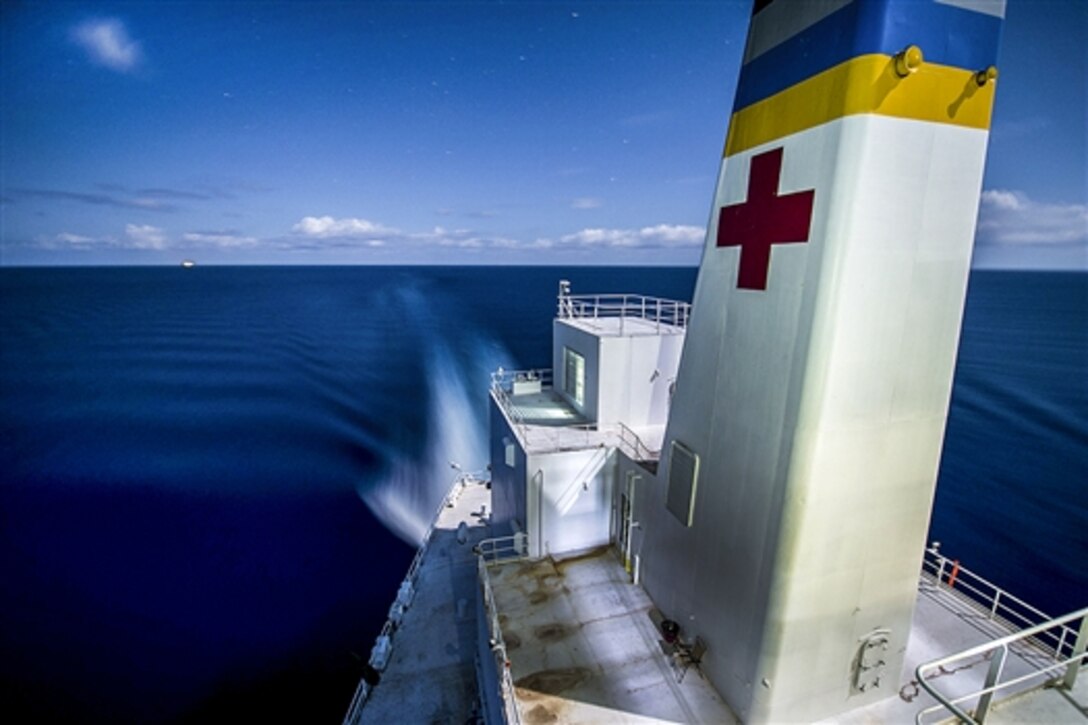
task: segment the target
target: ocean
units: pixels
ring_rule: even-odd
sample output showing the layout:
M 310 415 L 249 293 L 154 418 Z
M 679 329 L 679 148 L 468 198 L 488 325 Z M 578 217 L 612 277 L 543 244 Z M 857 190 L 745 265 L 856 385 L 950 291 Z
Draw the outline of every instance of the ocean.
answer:
M 0 527 L 4 581 L 0 595 L 2 696 L 8 711 L 31 713 L 35 721 L 136 722 L 280 721 L 338 722 L 345 712 L 367 655 L 413 553 L 409 541 L 422 531 L 455 472 L 450 464 L 481 469 L 489 371 L 550 365 L 550 326 L 559 279 L 571 280 L 575 292 L 633 292 L 690 300 L 696 273 L 692 268 L 390 267 L 0 268 Z M 1088 604 L 1088 496 L 1088 274 L 977 272 L 973 273 L 930 537 L 949 555 L 1054 615 Z

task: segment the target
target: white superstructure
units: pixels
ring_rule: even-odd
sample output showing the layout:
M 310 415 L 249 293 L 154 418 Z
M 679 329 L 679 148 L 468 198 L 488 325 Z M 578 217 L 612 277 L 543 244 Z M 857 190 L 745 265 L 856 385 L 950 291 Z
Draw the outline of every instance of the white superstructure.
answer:
M 608 544 L 629 522 L 619 519 L 613 507 L 616 496 L 629 496 L 640 479 L 651 474 L 644 466 L 656 467 L 689 314 L 688 303 L 631 295 L 572 296 L 567 283 L 562 281 L 553 331 L 553 369 L 498 373 L 492 378 L 491 467 L 494 503 L 492 526 L 526 532 L 531 556 L 590 549 Z
M 949 402 L 997 72 L 994 66 L 1004 0 L 757 0 L 692 305 L 636 295 L 577 295 L 561 280 L 550 369 L 495 372 L 490 399 L 490 508 L 440 511 L 442 549 L 424 545 L 419 571 L 468 571 L 468 547 L 477 540 L 476 609 L 438 606 L 433 587 L 464 591 L 433 576 L 427 587 L 435 606 L 419 626 L 399 596 L 377 662 L 397 661 L 375 689 L 383 718 L 415 683 L 435 637 L 397 632 L 465 631 L 475 617 L 476 642 L 448 642 L 441 677 L 474 680 L 479 698 L 464 715 L 490 722 L 901 722 L 928 708 L 975 718 L 1030 715 L 1038 700 L 992 708 L 990 690 L 1025 691 L 1060 676 L 1066 703 L 1086 695 L 1076 676 L 1088 642 L 1088 608 L 1056 622 L 945 558 L 925 541 Z M 455 720 L 468 704 L 421 694 L 431 713 Z M 346 720 L 367 720 L 367 684 Z M 1063 718 L 1077 707 L 1037 711 Z

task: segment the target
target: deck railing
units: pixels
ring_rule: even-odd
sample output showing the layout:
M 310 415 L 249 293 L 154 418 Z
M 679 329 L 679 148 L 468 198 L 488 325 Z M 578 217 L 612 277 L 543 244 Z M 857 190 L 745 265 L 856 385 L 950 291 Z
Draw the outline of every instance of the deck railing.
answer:
M 519 428 L 524 436 L 526 425 L 520 411 L 511 401 L 511 397 L 520 394 L 550 390 L 552 386 L 552 370 L 546 368 L 508 371 L 501 368 L 491 373 L 491 388 L 496 400 L 514 425 Z
M 620 320 L 619 333 L 625 334 L 625 319 L 639 319 L 654 323 L 654 334 L 661 334 L 663 326 L 686 329 L 690 315 L 691 307 L 690 303 L 674 300 L 634 294 L 614 294 L 576 295 L 564 294 L 561 290 L 558 300 L 558 318 L 563 319 L 585 319 L 616 318 Z
M 539 392 L 552 389 L 552 370 L 546 368 L 508 371 L 501 368 L 491 373 L 491 389 L 497 400 L 510 418 L 515 424 L 521 426 L 524 422 L 520 413 L 510 400 L 511 396 L 532 392 Z
M 1072 690 L 1080 669 L 1088 657 L 1085 650 L 1088 643 L 1088 607 L 1061 617 L 1042 622 L 1018 632 L 946 657 L 919 665 L 915 671 L 916 681 L 940 704 L 924 709 L 916 715 L 916 723 L 922 723 L 927 715 L 941 711 L 942 720 L 950 713 L 964 723 L 979 725 L 985 721 L 995 694 L 999 691 L 1034 681 L 1040 684 L 1052 679 L 1052 684 L 1067 690 Z M 1029 647 L 1037 647 L 1042 640 L 1057 638 L 1061 642 L 1067 642 L 1067 632 L 1073 632 L 1074 636 L 1068 640 L 1068 649 L 1060 644 L 1049 662 L 1026 674 L 1001 682 L 1005 662 L 1011 648 L 1020 643 Z M 958 669 L 969 661 L 980 657 L 989 660 L 989 666 L 983 686 L 973 692 L 955 697 L 948 696 L 938 690 L 932 681 L 944 674 Z M 961 705 L 970 701 L 976 701 L 975 708 L 970 712 Z M 1063 669 L 1065 673 L 1055 678 L 1051 674 Z
M 500 388 L 511 395 L 520 393 L 519 388 L 530 388 L 538 384 L 541 389 L 551 389 L 553 380 L 551 368 L 543 368 L 519 370 L 507 370 L 500 368 L 491 373 L 491 383 L 492 389 Z
M 501 561 L 508 561 L 528 557 L 527 536 L 520 532 L 511 536 L 484 540 L 477 546 L 478 556 L 478 577 L 488 630 L 488 642 L 495 664 L 506 725 L 520 725 L 521 721 L 516 701 L 514 686 L 505 642 L 488 570 L 489 564 Z
M 621 422 L 617 424 L 620 443 L 620 447 L 625 449 L 631 456 L 632 459 L 638 461 L 657 460 L 660 456 L 660 450 L 652 450 L 645 444 L 637 433 Z
M 958 560 L 949 559 L 940 553 L 939 543 L 934 543 L 924 551 L 922 570 L 922 580 L 936 587 L 953 588 L 963 595 L 962 600 L 974 606 L 980 614 L 1012 630 L 1022 630 L 1046 622 L 1052 621 L 1052 617 L 960 564 Z M 1068 626 L 1059 628 L 1042 630 L 1035 637 L 1035 644 L 1056 657 L 1068 656 L 1077 632 Z
M 528 557 L 528 539 L 526 534 L 521 531 L 510 536 L 485 539 L 479 542 L 475 548 L 477 555 L 486 563 L 502 562 Z
M 501 368 L 491 374 L 491 389 L 498 403 L 521 436 L 523 443 L 528 441 L 531 426 L 533 439 L 546 441 L 549 451 L 577 450 L 605 444 L 622 448 L 635 460 L 657 460 L 661 452 L 648 447 L 637 433 L 622 422 L 610 425 L 599 425 L 595 423 L 575 423 L 563 425 L 531 425 L 526 422 L 521 412 L 510 398 L 520 394 L 552 390 L 552 370 L 547 368 L 508 371 Z

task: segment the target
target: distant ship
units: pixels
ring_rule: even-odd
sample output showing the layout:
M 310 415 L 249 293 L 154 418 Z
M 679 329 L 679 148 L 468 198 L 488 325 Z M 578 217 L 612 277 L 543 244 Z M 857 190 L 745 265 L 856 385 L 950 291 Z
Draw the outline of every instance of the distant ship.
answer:
M 192 268 L 196 266 L 196 262 L 190 259 L 186 259 L 181 262 L 181 267 L 186 268 Z
M 756 0 L 693 304 L 632 294 L 577 295 L 560 280 L 550 369 L 496 372 L 491 379 L 488 471 L 458 474 L 409 569 L 371 654 L 344 723 L 785 722 L 1084 721 L 1088 678 L 1079 676 L 1088 642 L 1088 607 L 1054 619 L 974 573 L 925 541 L 949 403 L 997 73 L 994 66 L 1005 0 Z

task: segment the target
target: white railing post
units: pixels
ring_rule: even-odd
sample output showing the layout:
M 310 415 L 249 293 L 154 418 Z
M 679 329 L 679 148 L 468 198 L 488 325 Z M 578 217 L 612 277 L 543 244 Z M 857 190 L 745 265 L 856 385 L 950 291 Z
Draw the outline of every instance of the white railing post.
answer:
M 993 602 L 990 613 L 990 619 L 993 620 L 996 616 L 999 606 L 1000 598 L 1003 590 L 997 589 L 994 597 Z
M 478 561 L 478 579 L 487 616 L 488 633 L 491 643 L 491 652 L 496 668 L 500 696 L 507 725 L 517 725 L 521 722 L 516 700 L 514 684 L 508 663 L 508 657 L 497 606 L 491 585 L 485 556 L 483 554 L 484 544 L 489 544 L 492 551 L 496 551 L 500 541 L 512 541 L 516 550 L 524 535 L 519 532 L 510 537 L 482 541 Z
M 561 291 L 558 303 L 558 319 L 577 318 L 620 318 L 619 327 L 622 335 L 626 328 L 626 318 L 640 319 L 654 323 L 656 334 L 662 334 L 663 327 L 671 326 L 686 330 L 690 308 L 690 303 L 656 297 L 624 293 L 587 295 L 569 295 L 569 288 L 565 294 Z
M 996 650 L 989 667 L 983 687 L 984 693 L 980 698 L 974 714 L 976 721 L 981 724 L 985 719 L 993 699 L 994 687 L 1000 678 L 1008 652 L 1008 646 L 1004 645 Z
M 1067 668 L 1063 679 L 1062 686 L 1067 690 L 1071 690 L 1075 683 L 1080 669 L 1083 663 L 1082 659 L 1088 645 L 1088 612 L 1081 619 L 1080 627 L 1078 633 L 1071 657 L 1071 661 Z
M 1060 687 L 1072 687 L 1086 656 L 1085 648 L 1088 643 L 1088 607 L 1057 618 L 1051 618 L 1022 630 L 939 659 L 920 664 L 915 669 L 915 679 L 921 688 L 935 699 L 938 704 L 920 711 L 915 718 L 916 723 L 921 723 L 924 716 L 944 708 L 965 723 L 982 723 L 996 691 L 1043 677 L 1053 677 L 1047 673 L 1066 670 Z M 1011 645 L 1035 638 L 1065 624 L 1080 621 L 1079 632 L 1073 654 L 1066 659 L 1059 650 L 1049 665 L 1037 665 L 1030 672 L 1000 683 L 1004 662 Z M 980 657 L 992 657 L 984 688 L 953 697 L 940 692 L 931 680 L 967 661 Z M 973 715 L 962 709 L 959 704 L 976 697 L 980 699 Z

